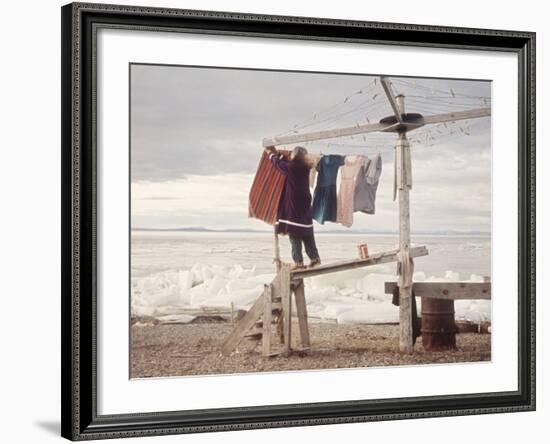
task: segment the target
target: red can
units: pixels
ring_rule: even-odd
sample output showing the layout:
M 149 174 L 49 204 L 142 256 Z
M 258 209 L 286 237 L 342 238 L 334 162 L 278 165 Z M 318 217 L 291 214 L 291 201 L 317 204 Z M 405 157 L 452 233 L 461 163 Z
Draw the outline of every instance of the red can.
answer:
M 369 254 L 368 253 L 368 247 L 366 243 L 364 244 L 362 244 L 358 245 L 358 247 L 359 257 L 362 259 L 367 259 Z

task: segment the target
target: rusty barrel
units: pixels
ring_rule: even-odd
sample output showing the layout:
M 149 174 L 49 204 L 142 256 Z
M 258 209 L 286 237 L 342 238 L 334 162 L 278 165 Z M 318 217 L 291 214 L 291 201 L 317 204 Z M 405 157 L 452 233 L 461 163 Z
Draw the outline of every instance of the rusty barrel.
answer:
M 429 351 L 456 349 L 456 332 L 455 319 L 454 300 L 447 300 L 421 297 L 421 325 L 422 343 L 424 348 Z

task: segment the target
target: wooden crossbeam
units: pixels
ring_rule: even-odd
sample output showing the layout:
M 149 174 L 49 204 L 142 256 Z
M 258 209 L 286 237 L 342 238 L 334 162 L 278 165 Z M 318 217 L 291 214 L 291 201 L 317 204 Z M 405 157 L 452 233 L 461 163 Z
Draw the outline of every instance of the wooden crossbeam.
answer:
M 375 132 L 386 132 L 391 131 L 403 121 L 400 112 L 399 117 L 401 120 L 394 124 L 381 123 L 359 124 L 353 126 L 292 135 L 268 138 L 264 138 L 262 142 L 263 146 L 273 146 L 288 145 L 303 142 L 331 139 L 353 135 L 364 134 Z M 412 131 L 425 125 L 485 117 L 491 116 L 491 108 L 480 108 L 470 110 L 453 112 L 433 115 L 424 117 L 413 124 L 408 124 L 408 128 Z M 392 105 L 398 106 L 397 101 L 393 100 Z
M 382 86 L 394 113 L 396 118 L 399 123 L 403 123 L 402 111 L 397 101 L 390 82 L 387 77 L 382 76 L 380 78 Z
M 465 299 L 478 299 L 491 300 L 491 283 L 450 282 L 419 282 L 413 284 L 413 290 L 416 296 L 440 299 L 452 300 Z M 397 282 L 385 282 L 385 293 L 392 294 L 397 286 Z
M 459 111 L 428 116 L 424 116 L 422 121 L 424 125 L 454 121 L 458 120 L 462 120 L 486 117 L 491 115 L 491 108 L 481 108 L 477 109 L 473 109 L 464 111 Z
M 356 259 L 328 264 L 302 270 L 291 271 L 290 274 L 293 281 L 319 275 L 347 270 L 398 261 L 397 254 L 400 250 L 393 250 L 391 251 L 373 254 L 365 259 Z M 429 255 L 426 246 L 412 247 L 409 253 L 411 258 Z
M 390 129 L 393 125 L 378 123 L 371 123 L 369 124 L 359 124 L 354 126 L 335 129 L 327 130 L 284 136 L 268 138 L 264 138 L 262 142 L 264 147 L 271 146 L 287 145 L 304 142 L 329 139 L 353 135 L 364 134 L 379 131 L 384 131 Z

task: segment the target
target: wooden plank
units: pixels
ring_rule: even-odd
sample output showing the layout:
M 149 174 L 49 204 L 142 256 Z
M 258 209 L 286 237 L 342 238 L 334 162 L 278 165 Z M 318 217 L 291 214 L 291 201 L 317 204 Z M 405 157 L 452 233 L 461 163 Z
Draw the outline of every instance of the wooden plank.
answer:
M 269 138 L 264 138 L 262 142 L 264 147 L 270 146 L 287 145 L 302 142 L 321 140 L 336 138 L 346 136 L 369 133 L 379 131 L 383 131 L 395 126 L 393 125 L 378 123 L 371 123 L 367 124 L 360 124 L 353 126 L 336 129 L 324 130 L 299 134 Z
M 297 315 L 300 333 L 301 346 L 305 348 L 310 347 L 310 339 L 308 326 L 307 313 L 307 309 L 305 297 L 305 292 L 303 280 L 298 283 L 298 284 L 295 288 L 294 292 Z
M 244 336 L 254 325 L 261 316 L 264 308 L 264 298 L 260 296 L 255 302 L 251 308 L 237 324 L 222 346 L 222 354 L 227 356 L 230 355 L 237 346 Z
M 412 285 L 416 296 L 440 299 L 452 300 L 465 299 L 478 299 L 491 300 L 491 283 L 448 282 L 419 282 Z M 397 282 L 385 282 L 385 293 L 392 294 L 397 284 Z
M 290 273 L 288 265 L 283 265 L 280 272 L 279 291 L 282 301 L 283 327 L 284 342 L 282 356 L 289 356 L 291 351 L 291 300 Z
M 261 339 L 263 334 L 263 330 L 261 327 L 257 327 L 250 330 L 244 335 L 245 338 L 250 339 L 260 340 Z
M 484 117 L 491 116 L 491 108 L 478 108 L 469 110 L 438 114 L 429 116 L 424 116 L 422 121 L 424 125 L 430 124 L 447 122 L 459 120 L 471 119 Z
M 397 254 L 399 250 L 393 250 L 386 252 L 371 254 L 367 259 L 356 259 L 317 266 L 312 268 L 294 271 L 291 272 L 291 277 L 293 281 L 299 280 L 308 277 L 347 270 L 397 261 Z M 428 249 L 424 246 L 418 246 L 410 249 L 409 253 L 411 258 L 424 256 L 428 255 Z
M 381 76 L 380 79 L 382 86 L 391 106 L 397 120 L 401 123 L 403 122 L 402 111 L 399 106 L 389 80 L 387 77 Z
M 263 295 L 264 301 L 263 320 L 262 343 L 262 356 L 269 356 L 271 349 L 271 335 L 272 313 L 271 299 L 272 297 L 272 290 L 271 285 L 264 285 L 264 291 Z

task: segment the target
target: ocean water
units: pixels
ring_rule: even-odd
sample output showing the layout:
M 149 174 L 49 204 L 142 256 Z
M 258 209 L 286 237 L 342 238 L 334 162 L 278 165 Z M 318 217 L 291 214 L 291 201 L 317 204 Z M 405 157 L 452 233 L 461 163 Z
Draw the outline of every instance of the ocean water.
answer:
M 264 283 L 270 282 L 274 275 L 274 243 L 272 233 L 169 232 L 133 231 L 131 243 L 131 282 L 132 286 L 131 305 L 133 315 L 172 316 L 180 314 L 186 308 L 227 307 L 248 308 L 261 293 Z M 306 297 L 309 315 L 320 319 L 341 322 L 397 322 L 399 310 L 391 304 L 391 296 L 384 293 L 384 282 L 396 279 L 396 263 L 385 264 L 310 278 L 306 279 Z M 412 235 L 412 246 L 426 246 L 430 255 L 415 259 L 414 281 L 460 281 L 483 282 L 483 277 L 491 275 L 491 239 L 487 236 L 416 236 Z M 396 249 L 398 245 L 398 235 L 346 234 L 319 233 L 315 236 L 323 263 L 358 258 L 357 245 L 367 242 L 370 254 Z M 455 301 L 456 318 L 472 320 L 490 320 L 490 301 Z M 287 237 L 280 236 L 281 259 L 291 262 L 290 245 Z

